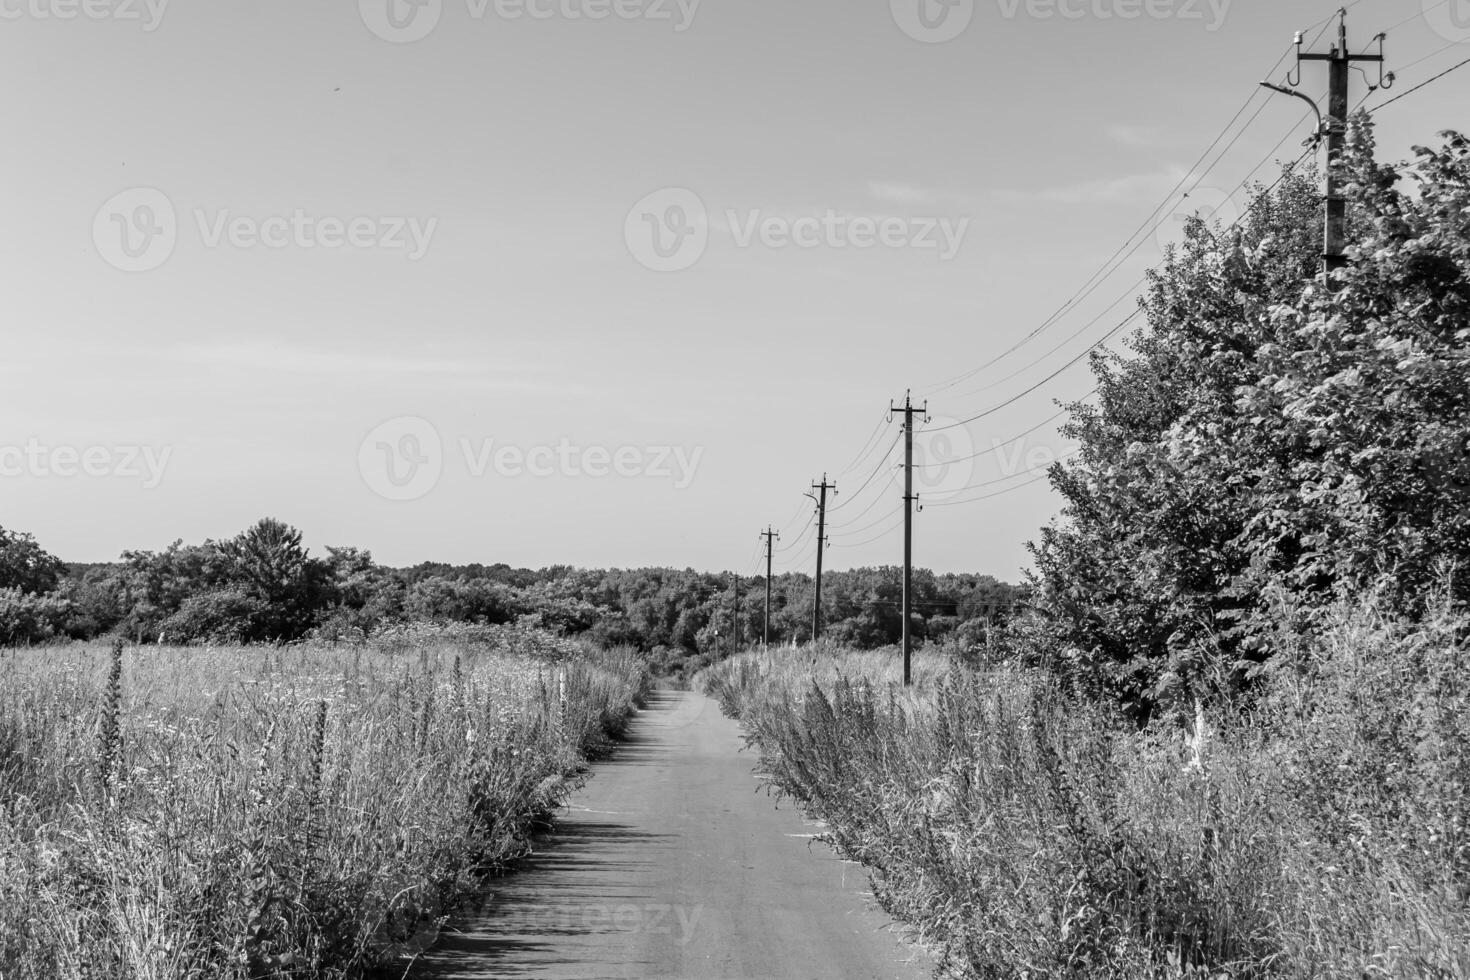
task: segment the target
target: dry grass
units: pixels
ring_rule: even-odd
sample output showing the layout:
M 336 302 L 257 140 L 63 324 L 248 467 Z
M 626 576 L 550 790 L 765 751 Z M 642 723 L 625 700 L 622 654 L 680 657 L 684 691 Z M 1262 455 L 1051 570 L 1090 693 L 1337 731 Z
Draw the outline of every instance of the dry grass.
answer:
M 562 799 L 584 764 L 619 728 L 647 683 L 637 660 L 623 653 L 574 652 L 535 635 L 504 631 L 492 645 L 483 638 L 398 637 L 390 649 L 309 647 L 217 649 L 66 647 L 0 652 L 0 979 L 352 977 L 399 962 L 433 936 L 440 917 L 476 888 L 480 877 L 521 855 L 531 832 Z
M 1339 611 L 1310 632 L 1286 637 L 1270 687 L 1249 713 L 1223 719 L 1204 712 L 1189 729 L 1132 730 L 1096 706 L 1067 701 L 1044 676 L 1003 667 L 981 671 L 923 661 L 915 690 L 896 688 L 891 656 L 876 673 L 863 657 L 827 653 L 815 663 L 748 654 L 711 669 L 698 680 L 741 718 L 761 749 L 767 778 L 828 821 L 833 842 L 870 868 L 879 900 L 942 954 L 944 972 L 956 977 L 1120 977 L 1460 978 L 1470 976 L 1470 686 L 1464 678 L 1461 644 L 1470 622 L 1448 613 L 1420 627 L 1382 621 L 1371 607 Z

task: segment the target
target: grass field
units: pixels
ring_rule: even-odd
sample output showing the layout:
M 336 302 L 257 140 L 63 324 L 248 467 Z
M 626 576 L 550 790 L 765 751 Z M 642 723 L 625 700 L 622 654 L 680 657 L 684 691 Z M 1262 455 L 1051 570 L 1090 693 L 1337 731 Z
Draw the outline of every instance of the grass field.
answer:
M 568 792 L 585 764 L 620 728 L 648 684 L 641 664 L 628 653 L 587 650 L 532 632 L 499 628 L 448 635 L 410 630 L 368 647 L 206 648 L 71 646 L 0 651 L 0 979 L 349 977 L 399 964 L 433 936 L 442 916 L 475 889 L 480 878 L 523 854 L 529 835 Z
M 785 650 L 743 655 L 708 669 L 694 681 L 740 719 L 760 748 L 766 778 L 828 822 L 832 842 L 869 868 L 878 899 L 940 953 L 945 975 L 964 978 L 1435 978 L 1470 978 L 1470 696 L 1461 653 L 1470 622 L 1455 613 L 1416 627 L 1385 620 L 1371 609 L 1341 610 L 1312 637 L 1283 637 L 1279 666 L 1257 700 L 1231 715 L 1202 711 L 1188 724 L 1138 730 L 1098 707 L 1063 695 L 1047 676 L 1000 664 L 982 669 L 920 658 L 914 688 L 903 689 L 896 655 L 829 651 L 814 659 Z

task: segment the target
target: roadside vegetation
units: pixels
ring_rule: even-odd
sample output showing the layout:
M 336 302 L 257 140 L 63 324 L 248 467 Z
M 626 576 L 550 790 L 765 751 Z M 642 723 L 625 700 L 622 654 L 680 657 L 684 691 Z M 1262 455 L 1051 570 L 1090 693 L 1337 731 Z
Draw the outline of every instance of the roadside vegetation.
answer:
M 187 648 L 93 644 L 0 651 L 0 977 L 10 980 L 73 978 L 317 978 L 366 976 L 402 963 L 434 938 L 444 916 L 481 889 L 482 879 L 523 855 L 531 835 L 574 787 L 586 763 L 618 734 L 648 684 L 643 662 L 629 650 L 608 652 L 527 629 L 415 627 L 389 632 L 370 645 Z
M 829 822 L 831 840 L 871 870 L 878 899 L 941 953 L 944 973 L 963 978 L 1458 978 L 1470 975 L 1470 577 L 1470 143 L 1454 133 L 1401 168 L 1374 164 L 1370 122 L 1357 118 L 1346 169 L 1355 247 L 1328 289 L 1319 278 L 1322 202 L 1313 177 L 1290 172 L 1257 198 L 1237 228 L 1191 224 L 1184 245 L 1153 273 L 1131 352 L 1097 354 L 1098 403 L 1069 406 L 1080 453 L 1049 474 L 1066 506 L 1033 547 L 1036 568 L 1027 610 L 976 644 L 928 652 L 911 689 L 897 684 L 897 659 L 827 649 L 814 661 L 781 653 L 743 655 L 705 670 L 695 681 L 746 724 L 771 783 Z
M 696 682 L 742 721 L 759 750 L 765 778 L 827 822 L 830 841 L 869 868 L 879 902 L 940 954 L 944 974 L 956 977 L 1198 978 L 1464 977 L 1470 974 L 1470 690 L 1464 646 L 1470 618 L 1443 608 L 1415 623 L 1389 618 L 1373 605 L 1333 609 L 1308 631 L 1274 635 L 1277 652 L 1247 711 L 1200 707 L 1190 724 L 1138 726 L 1119 710 L 1069 692 L 1045 670 L 1015 666 L 1015 657 L 973 666 L 928 655 L 917 660 L 914 687 L 903 689 L 897 655 L 826 650 L 814 664 L 784 651 L 740 655 L 705 671 Z

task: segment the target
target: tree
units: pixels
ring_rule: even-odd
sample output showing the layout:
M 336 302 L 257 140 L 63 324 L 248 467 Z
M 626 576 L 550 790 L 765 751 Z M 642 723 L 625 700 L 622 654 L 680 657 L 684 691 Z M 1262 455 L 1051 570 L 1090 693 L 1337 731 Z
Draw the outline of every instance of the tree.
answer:
M 55 590 L 65 570 L 64 564 L 39 546 L 31 534 L 10 531 L 0 526 L 0 589 L 13 589 L 32 594 L 48 593 Z
M 1258 197 L 1237 230 L 1188 225 L 1184 246 L 1153 274 L 1143 306 L 1148 326 L 1130 340 L 1136 356 L 1097 353 L 1098 406 L 1073 405 L 1064 433 L 1082 443 L 1077 460 L 1052 467 L 1051 480 L 1067 504 L 1034 546 L 1036 595 L 1064 673 L 1084 686 L 1117 697 L 1141 718 L 1163 705 L 1240 692 L 1269 655 L 1269 597 L 1283 590 L 1310 607 L 1378 584 L 1391 572 L 1395 603 L 1411 610 L 1443 564 L 1470 559 L 1470 461 L 1466 461 L 1470 426 L 1470 268 L 1465 237 L 1470 164 L 1464 139 L 1451 133 L 1442 151 L 1419 150 L 1417 196 L 1394 191 L 1397 174 L 1372 162 L 1371 125 L 1358 117 L 1346 164 L 1354 247 L 1348 267 L 1325 289 L 1318 277 L 1322 201 L 1309 177 L 1287 176 L 1275 191 Z

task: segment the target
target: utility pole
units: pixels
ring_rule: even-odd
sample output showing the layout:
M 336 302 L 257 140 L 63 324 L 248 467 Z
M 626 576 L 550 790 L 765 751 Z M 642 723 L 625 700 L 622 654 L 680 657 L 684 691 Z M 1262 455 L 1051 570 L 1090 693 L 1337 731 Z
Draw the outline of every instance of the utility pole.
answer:
M 817 502 L 818 510 L 818 530 L 816 560 L 816 574 L 812 632 L 812 643 L 816 643 L 820 637 L 822 604 L 821 606 L 823 553 L 825 543 L 825 513 L 828 489 L 836 496 L 836 483 L 828 483 L 825 473 L 820 483 L 812 483 L 812 489 L 819 492 L 819 496 L 807 495 Z
M 911 685 L 912 638 L 911 633 L 912 598 L 912 527 L 913 507 L 917 497 L 913 492 L 913 420 L 915 414 L 923 414 L 927 422 L 927 403 L 920 407 L 912 407 L 910 395 L 906 393 L 904 406 L 898 409 L 890 401 L 890 419 L 894 413 L 902 412 L 904 416 L 903 430 L 905 447 L 904 466 L 904 544 L 902 610 L 902 636 L 903 682 L 906 687 Z
M 731 620 L 731 631 L 730 656 L 739 652 L 739 645 L 742 635 L 740 627 L 740 578 L 739 573 L 734 573 L 734 603 Z
M 1324 271 L 1330 279 L 1332 272 L 1344 266 L 1346 241 L 1346 200 L 1342 193 L 1343 180 L 1340 168 L 1346 145 L 1350 70 L 1355 62 L 1375 62 L 1379 64 L 1379 88 L 1391 88 L 1395 77 L 1383 71 L 1386 34 L 1380 33 L 1374 38 L 1380 47 L 1377 54 L 1353 54 L 1349 51 L 1346 24 L 1346 8 L 1340 8 L 1337 42 L 1328 53 L 1303 53 L 1303 32 L 1296 33 L 1297 68 L 1295 81 L 1288 73 L 1288 88 L 1267 84 L 1272 89 L 1298 95 L 1293 88 L 1300 83 L 1300 68 L 1303 61 L 1328 62 L 1329 71 L 1328 114 L 1318 131 L 1325 130 L 1327 142 L 1326 213 L 1323 242 Z
M 779 538 L 779 532 L 775 532 L 769 524 L 767 531 L 760 534 L 765 539 L 766 553 L 765 598 L 763 640 L 763 647 L 768 649 L 770 640 L 771 605 L 772 593 L 772 570 L 773 540 Z

